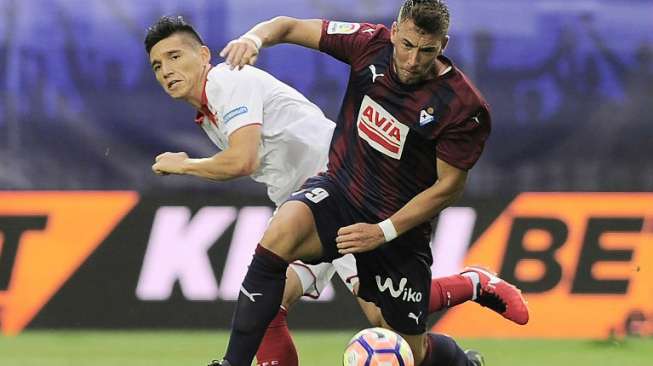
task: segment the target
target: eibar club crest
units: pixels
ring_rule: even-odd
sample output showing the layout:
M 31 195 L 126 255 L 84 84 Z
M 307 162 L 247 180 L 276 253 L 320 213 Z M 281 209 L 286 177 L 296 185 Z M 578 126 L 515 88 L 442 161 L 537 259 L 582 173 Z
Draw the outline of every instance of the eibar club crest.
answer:
M 420 118 L 419 122 L 420 126 L 423 126 L 435 120 L 434 113 L 435 112 L 433 107 L 429 107 L 420 111 Z

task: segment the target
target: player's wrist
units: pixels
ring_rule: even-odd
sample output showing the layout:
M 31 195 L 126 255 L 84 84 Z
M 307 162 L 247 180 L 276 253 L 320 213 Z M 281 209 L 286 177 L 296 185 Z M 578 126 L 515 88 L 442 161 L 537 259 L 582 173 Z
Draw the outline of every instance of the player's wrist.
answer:
M 181 161 L 178 166 L 178 173 L 184 175 L 193 175 L 197 171 L 197 167 L 198 159 L 188 158 L 186 158 Z
M 262 47 L 263 43 L 263 42 L 261 38 L 255 34 L 253 33 L 248 33 L 241 36 L 240 39 L 249 41 L 250 43 L 254 45 L 258 53 Z
M 377 224 L 380 228 L 382 231 L 384 236 L 385 242 L 388 242 L 394 240 L 398 235 L 398 234 L 395 227 L 390 218 L 387 219 Z

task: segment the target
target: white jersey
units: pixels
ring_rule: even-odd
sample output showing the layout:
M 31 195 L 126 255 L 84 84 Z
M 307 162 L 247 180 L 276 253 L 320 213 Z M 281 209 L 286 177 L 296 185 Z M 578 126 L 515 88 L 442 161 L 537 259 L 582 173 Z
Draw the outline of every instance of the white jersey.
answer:
M 259 167 L 251 176 L 255 181 L 266 184 L 269 197 L 278 206 L 308 178 L 326 169 L 329 147 L 335 124 L 324 116 L 323 112 L 296 90 L 280 81 L 264 71 L 247 65 L 243 70 L 230 70 L 226 64 L 220 64 L 208 72 L 203 101 L 213 116 L 201 114 L 197 121 L 215 144 L 222 150 L 228 148 L 229 136 L 235 131 L 242 127 L 253 124 L 261 124 L 261 144 L 259 148 Z

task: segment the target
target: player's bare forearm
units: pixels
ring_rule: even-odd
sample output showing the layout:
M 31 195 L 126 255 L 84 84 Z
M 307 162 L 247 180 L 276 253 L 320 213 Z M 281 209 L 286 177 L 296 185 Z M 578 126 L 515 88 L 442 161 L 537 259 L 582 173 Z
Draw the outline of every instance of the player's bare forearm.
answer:
M 314 49 L 319 49 L 319 42 L 321 37 L 322 21 L 317 19 L 304 20 L 284 16 L 280 16 L 258 24 L 244 35 L 237 39 L 231 41 L 221 50 L 220 54 L 231 67 L 240 69 L 245 65 L 255 65 L 261 47 L 268 47 L 280 43 L 291 43 Z
M 279 16 L 265 22 L 260 23 L 246 33 L 253 33 L 260 37 L 263 42 L 261 47 L 267 47 L 281 43 L 292 43 L 315 49 L 319 49 L 319 43 L 321 35 L 322 21 L 318 19 L 300 19 L 284 16 Z
M 229 148 L 208 158 L 189 158 L 185 152 L 172 153 L 168 152 L 161 154 L 155 158 L 155 163 L 152 167 L 153 172 L 159 175 L 191 175 L 215 181 L 223 181 L 250 175 L 258 168 L 258 162 L 255 151 L 247 152 L 242 149 Z
M 259 164 L 258 151 L 261 140 L 261 125 L 257 124 L 251 124 L 242 127 L 233 132 L 229 137 L 229 147 L 209 158 L 197 159 L 186 159 L 183 163 L 183 174 L 193 175 L 199 177 L 216 181 L 222 181 L 250 175 L 258 168 Z
M 336 238 L 337 247 L 340 254 L 359 253 L 373 250 L 397 236 L 429 220 L 442 210 L 450 205 L 458 199 L 464 190 L 467 172 L 456 168 L 438 159 L 437 163 L 439 179 L 434 185 L 418 194 L 388 219 L 381 223 L 357 223 L 339 229 Z
M 257 168 L 258 162 L 247 159 L 243 159 L 237 152 L 228 149 L 211 157 L 207 158 L 187 159 L 184 163 L 183 168 L 184 174 L 191 175 L 215 181 L 223 181 L 251 175 Z
M 390 217 L 391 221 L 399 235 L 425 222 L 430 220 L 441 211 L 459 199 L 464 190 L 467 174 L 467 172 L 454 167 L 438 159 L 438 171 L 439 179 L 435 184 L 417 195 L 412 199 L 398 211 Z

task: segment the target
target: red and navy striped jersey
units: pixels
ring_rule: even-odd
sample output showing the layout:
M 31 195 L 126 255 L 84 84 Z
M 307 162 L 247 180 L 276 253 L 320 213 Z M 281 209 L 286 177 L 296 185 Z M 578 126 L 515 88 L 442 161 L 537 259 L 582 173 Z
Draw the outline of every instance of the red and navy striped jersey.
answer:
M 489 106 L 480 93 L 460 70 L 455 67 L 449 59 L 441 56 L 442 61 L 452 66 L 450 71 L 436 78 L 412 85 L 401 84 L 392 66 L 393 45 L 390 40 L 390 30 L 382 25 L 323 21 L 320 50 L 350 65 L 350 77 L 331 143 L 327 175 L 338 184 L 355 207 L 380 220 L 391 216 L 416 195 L 433 185 L 437 180 L 436 157 L 460 169 L 469 170 L 479 158 L 491 128 Z

